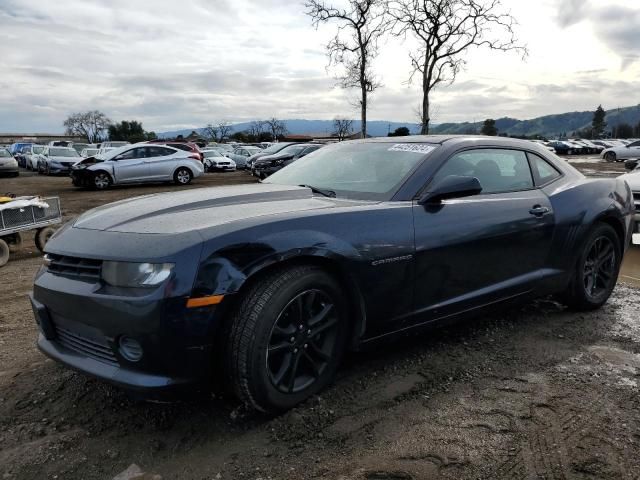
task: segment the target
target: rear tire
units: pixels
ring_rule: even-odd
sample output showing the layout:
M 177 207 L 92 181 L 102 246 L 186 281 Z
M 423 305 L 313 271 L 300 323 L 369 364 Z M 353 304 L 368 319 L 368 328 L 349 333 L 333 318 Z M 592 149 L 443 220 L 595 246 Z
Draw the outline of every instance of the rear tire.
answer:
M 185 167 L 179 167 L 174 174 L 174 182 L 178 185 L 188 185 L 192 181 L 193 177 L 192 171 Z
M 275 271 L 250 287 L 240 300 L 226 328 L 222 338 L 226 345 L 224 364 L 228 384 L 239 399 L 246 404 L 260 411 L 273 413 L 287 410 L 323 389 L 332 382 L 345 348 L 348 331 L 347 303 L 342 289 L 336 280 L 319 267 L 304 265 Z
M 21 247 L 23 243 L 23 238 L 20 232 L 17 232 L 13 234 L 3 237 L 3 239 L 8 245 L 11 253 L 17 252 Z
M 621 264 L 622 257 L 619 237 L 610 225 L 598 222 L 591 230 L 576 263 L 570 285 L 562 296 L 562 300 L 572 309 L 580 311 L 594 310 L 601 307 L 609 298 L 616 284 Z
M 4 266 L 9 261 L 10 255 L 10 249 L 8 244 L 2 239 L 0 239 L 0 267 Z
M 44 253 L 44 249 L 46 244 L 54 233 L 55 233 L 55 229 L 51 227 L 45 227 L 37 230 L 35 237 L 35 242 L 36 246 L 41 253 Z

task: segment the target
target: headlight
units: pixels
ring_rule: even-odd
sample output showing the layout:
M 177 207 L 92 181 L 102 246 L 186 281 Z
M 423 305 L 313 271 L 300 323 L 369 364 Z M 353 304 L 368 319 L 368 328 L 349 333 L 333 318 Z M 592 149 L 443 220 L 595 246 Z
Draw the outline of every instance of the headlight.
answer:
M 109 285 L 120 287 L 151 287 L 159 285 L 167 279 L 171 274 L 174 264 L 170 263 L 155 264 L 149 263 L 116 262 L 111 261 L 104 261 L 102 267 L 102 279 Z

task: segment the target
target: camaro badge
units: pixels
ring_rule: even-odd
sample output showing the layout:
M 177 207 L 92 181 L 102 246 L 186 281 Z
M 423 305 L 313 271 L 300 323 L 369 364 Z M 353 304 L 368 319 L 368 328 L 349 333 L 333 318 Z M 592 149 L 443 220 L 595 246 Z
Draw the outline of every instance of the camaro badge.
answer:
M 414 257 L 411 253 L 410 255 L 401 256 L 397 257 L 393 257 L 384 259 L 376 260 L 372 261 L 371 264 L 373 266 L 377 266 L 392 263 L 403 261 L 410 260 Z

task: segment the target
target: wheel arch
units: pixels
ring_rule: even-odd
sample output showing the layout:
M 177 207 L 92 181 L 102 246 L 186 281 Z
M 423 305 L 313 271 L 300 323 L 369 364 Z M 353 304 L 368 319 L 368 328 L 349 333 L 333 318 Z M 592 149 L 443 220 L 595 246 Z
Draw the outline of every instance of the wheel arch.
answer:
M 364 297 L 356 279 L 350 274 L 338 257 L 318 253 L 314 254 L 301 252 L 300 254 L 280 256 L 266 260 L 248 270 L 245 277 L 230 297 L 231 302 L 225 305 L 225 311 L 231 310 L 247 291 L 256 283 L 278 270 L 283 270 L 303 265 L 311 265 L 319 267 L 334 278 L 344 290 L 349 308 L 349 331 L 348 348 L 353 349 L 357 348 L 366 328 L 366 311 Z
M 616 233 L 618 239 L 621 253 L 625 251 L 626 242 L 626 238 L 625 229 L 623 221 L 619 218 L 613 215 L 602 212 L 599 216 L 597 216 L 592 224 L 592 228 L 598 223 L 603 223 L 608 225 L 612 227 Z

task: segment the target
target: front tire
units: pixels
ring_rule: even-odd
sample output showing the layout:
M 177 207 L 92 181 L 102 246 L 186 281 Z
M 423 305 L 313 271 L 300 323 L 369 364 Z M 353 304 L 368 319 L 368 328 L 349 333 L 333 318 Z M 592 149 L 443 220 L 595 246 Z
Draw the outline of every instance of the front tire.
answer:
M 112 180 L 109 174 L 105 172 L 96 172 L 93 177 L 93 187 L 97 190 L 105 190 L 111 186 Z
M 225 367 L 228 382 L 234 392 L 242 402 L 260 411 L 273 413 L 287 410 L 320 391 L 332 382 L 345 348 L 348 330 L 347 303 L 339 283 L 319 267 L 304 265 L 276 271 L 252 286 L 241 299 L 228 325 L 226 338 Z
M 609 298 L 616 284 L 622 258 L 620 240 L 614 229 L 608 224 L 598 223 L 591 230 L 577 261 L 569 287 L 563 296 L 563 300 L 570 308 L 580 311 L 594 310 L 601 307 Z
M 613 152 L 607 152 L 604 157 L 607 162 L 615 162 L 616 160 L 616 154 Z

